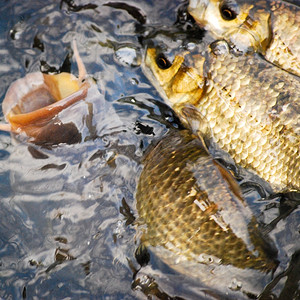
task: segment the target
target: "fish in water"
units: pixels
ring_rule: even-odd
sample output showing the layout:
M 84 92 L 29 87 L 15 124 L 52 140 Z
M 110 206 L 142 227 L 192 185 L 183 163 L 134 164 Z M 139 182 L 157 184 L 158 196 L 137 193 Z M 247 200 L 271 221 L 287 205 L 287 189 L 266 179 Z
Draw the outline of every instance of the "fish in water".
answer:
M 79 101 L 86 99 L 89 91 L 95 84 L 87 79 L 86 69 L 79 55 L 75 41 L 74 40 L 73 47 L 79 71 L 78 79 L 72 74 L 63 72 L 55 75 L 50 75 L 37 72 L 28 74 L 23 78 L 19 79 L 12 83 L 7 92 L 2 104 L 2 108 L 7 124 L 0 124 L 0 129 L 28 137 L 31 142 L 42 143 L 52 143 L 66 142 L 71 143 L 80 141 L 80 133 L 74 124 L 69 119 L 67 123 L 64 123 L 59 114 Z
M 236 273 L 232 273 L 228 266 L 232 266 L 235 271 L 240 270 L 244 276 L 250 269 L 258 273 L 267 273 L 276 268 L 276 253 L 265 236 L 261 234 L 258 223 L 241 195 L 238 184 L 229 172 L 221 165 L 212 158 L 199 138 L 187 130 L 177 131 L 172 131 L 147 152 L 143 160 L 143 169 L 139 179 L 136 195 L 136 206 L 139 217 L 139 223 L 147 227 L 143 229 L 142 243 L 151 248 L 153 252 L 169 265 L 179 271 L 194 276 L 199 277 L 209 285 L 210 281 L 218 280 L 228 283 Z M 189 274 L 190 267 L 194 267 L 194 271 Z M 221 280 L 219 276 L 224 276 Z
M 253 171 L 270 184 L 274 192 L 293 190 L 300 191 L 300 104 L 299 100 L 300 81 L 298 77 L 284 71 L 268 63 L 256 54 L 250 55 L 236 56 L 225 41 L 216 41 L 210 45 L 209 50 L 204 54 L 193 55 L 183 51 L 171 62 L 157 48 L 148 48 L 143 68 L 146 75 L 164 98 L 172 107 L 186 125 L 193 127 L 193 119 L 198 116 L 201 120 L 200 127 L 209 128 L 212 137 L 219 147 L 228 152 L 237 164 Z M 183 113 L 183 108 L 191 104 L 198 113 L 190 115 Z M 208 133 L 207 129 L 198 128 L 204 133 Z
M 279 0 L 262 0 L 258 1 L 248 0 L 190 0 L 188 10 L 198 24 L 210 31 L 217 39 L 224 39 L 234 46 L 240 51 L 255 51 L 261 54 L 270 62 L 289 72 L 293 73 L 300 76 L 300 8 L 298 5 Z

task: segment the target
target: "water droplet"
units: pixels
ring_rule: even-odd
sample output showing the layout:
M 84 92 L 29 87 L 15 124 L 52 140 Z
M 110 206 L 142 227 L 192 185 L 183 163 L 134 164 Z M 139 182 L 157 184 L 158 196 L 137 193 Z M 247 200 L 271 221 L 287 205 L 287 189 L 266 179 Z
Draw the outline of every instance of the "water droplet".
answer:
M 191 42 L 187 44 L 187 50 L 191 51 L 195 49 L 196 48 L 196 44 Z
M 131 82 L 132 85 L 138 85 L 139 81 L 135 78 L 131 78 L 130 82 Z
M 124 232 L 124 226 L 123 221 L 119 220 L 118 220 L 116 224 L 116 226 L 113 231 L 113 233 L 115 236 L 115 237 L 119 239 L 123 237 L 123 235 L 122 235 Z
M 227 42 L 223 41 L 216 41 L 211 44 L 211 49 L 214 54 L 218 56 L 218 55 L 222 55 L 228 53 L 229 53 L 229 44 L 228 46 Z
M 21 32 L 18 31 L 14 29 L 11 29 L 10 32 L 10 37 L 14 40 L 19 40 L 20 36 L 21 36 Z
M 238 281 L 236 278 L 233 278 L 231 284 L 229 285 L 229 289 L 236 291 L 241 289 L 242 287 L 242 282 Z
M 123 65 L 128 66 L 135 67 L 140 66 L 141 62 L 141 55 L 139 51 L 137 49 L 126 46 L 121 48 L 120 48 L 115 52 L 115 56 L 118 62 Z

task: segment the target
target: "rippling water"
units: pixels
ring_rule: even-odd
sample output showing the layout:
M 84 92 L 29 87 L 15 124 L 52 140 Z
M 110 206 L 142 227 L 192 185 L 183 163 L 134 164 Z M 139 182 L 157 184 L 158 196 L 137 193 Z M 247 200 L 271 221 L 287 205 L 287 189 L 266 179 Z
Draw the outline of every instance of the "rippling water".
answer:
M 73 299 L 128 299 L 145 298 L 151 282 L 157 291 L 152 293 L 163 299 L 178 296 L 190 299 L 205 298 L 210 292 L 203 292 L 200 283 L 188 279 L 164 266 L 154 257 L 136 273 L 140 266 L 135 256 L 139 241 L 132 220 L 136 217 L 134 195 L 143 153 L 152 140 L 160 138 L 171 128 L 177 128 L 181 126 L 171 110 L 165 105 L 141 71 L 139 63 L 143 53 L 139 37 L 148 30 L 138 30 L 145 22 L 149 27 L 172 31 L 183 1 L 125 1 L 126 5 L 115 4 L 103 5 L 108 1 L 23 1 L 11 0 L 3 2 L 0 8 L 0 101 L 2 101 L 9 85 L 15 80 L 30 72 L 41 70 L 47 72 L 68 71 L 77 72 L 76 63 L 70 58 L 72 40 L 76 38 L 79 50 L 88 72 L 96 81 L 100 96 L 90 124 L 86 119 L 82 142 L 74 145 L 61 144 L 51 147 L 42 147 L 12 138 L 6 133 L 0 131 L 0 299 L 61 299 L 69 297 Z M 270 235 L 279 250 L 279 267 L 265 295 L 278 295 L 299 296 L 300 211 L 292 200 L 284 201 L 279 198 L 262 201 L 254 188 L 250 188 L 245 194 L 251 208 L 260 220 L 269 225 Z M 73 110 L 70 118 L 81 120 L 77 110 Z

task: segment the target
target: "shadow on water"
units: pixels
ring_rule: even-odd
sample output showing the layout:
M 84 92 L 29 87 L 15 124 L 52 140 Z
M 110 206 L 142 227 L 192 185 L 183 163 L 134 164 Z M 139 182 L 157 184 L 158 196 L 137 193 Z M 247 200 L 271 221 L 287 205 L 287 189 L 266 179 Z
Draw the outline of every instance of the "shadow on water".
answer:
M 67 72 L 78 73 L 72 54 L 71 41 L 76 38 L 79 50 L 89 75 L 95 80 L 100 95 L 93 104 L 92 113 L 87 107 L 87 117 L 83 120 L 76 110 L 71 111 L 69 118 L 73 121 L 79 120 L 83 124 L 80 142 L 73 144 L 40 145 L 28 143 L 1 131 L 0 134 L 0 299 L 61 299 L 69 297 L 73 299 L 146 299 L 225 299 L 212 287 L 208 287 L 171 269 L 140 244 L 140 236 L 136 229 L 135 192 L 138 178 L 141 171 L 143 154 L 152 142 L 157 141 L 171 129 L 183 129 L 181 124 L 170 108 L 165 105 L 141 71 L 140 62 L 144 45 L 159 34 L 164 34 L 174 43 L 196 42 L 204 33 L 193 27 L 193 23 L 185 11 L 186 1 L 117 1 L 19 1 L 6 1 L 0 8 L 0 97 L 1 103 L 10 84 L 30 72 L 40 71 L 48 73 Z M 272 199 L 262 199 L 257 189 L 251 186 L 243 192 L 249 206 L 278 250 L 279 265 L 260 299 L 299 299 L 299 199 L 280 195 Z M 251 300 L 258 295 L 243 295 Z M 189 40 L 184 40 L 188 30 Z

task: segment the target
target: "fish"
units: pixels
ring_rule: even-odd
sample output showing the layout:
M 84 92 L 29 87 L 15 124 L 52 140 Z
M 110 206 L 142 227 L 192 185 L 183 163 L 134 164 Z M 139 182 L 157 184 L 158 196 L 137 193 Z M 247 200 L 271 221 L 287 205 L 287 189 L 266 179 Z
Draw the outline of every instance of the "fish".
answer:
M 244 0 L 189 0 L 188 11 L 198 24 L 208 30 L 216 39 L 225 39 L 240 52 L 254 51 L 263 55 L 266 60 L 291 73 L 300 77 L 300 6 L 295 3 L 290 3 L 279 0 L 262 0 L 258 1 Z
M 45 74 L 41 72 L 30 73 L 12 83 L 8 89 L 2 104 L 2 109 L 6 122 L 0 124 L 0 130 L 11 132 L 19 136 L 25 136 L 30 142 L 39 143 L 47 143 L 51 142 L 56 143 L 64 142 L 73 143 L 81 140 L 81 135 L 76 126 L 69 120 L 65 123 L 62 119 L 60 113 L 63 113 L 67 108 L 71 108 L 75 104 L 86 99 L 90 89 L 95 85 L 87 76 L 86 69 L 81 59 L 74 39 L 73 45 L 74 53 L 78 67 L 79 73 L 78 78 L 72 74 L 64 72 L 55 75 Z
M 234 276 L 240 271 L 239 275 L 244 274 L 248 280 L 247 271 L 251 270 L 258 273 L 265 274 L 276 269 L 277 265 L 275 249 L 266 236 L 262 235 L 259 229 L 259 224 L 243 197 L 237 182 L 228 170 L 212 158 L 203 142 L 199 137 L 188 130 L 172 130 L 156 144 L 148 149 L 143 159 L 143 169 L 139 177 L 136 193 L 136 208 L 138 216 L 138 223 L 142 231 L 141 243 L 147 247 L 172 268 L 182 273 L 198 277 L 208 284 L 212 281 L 221 283 L 229 284 Z
M 249 170 L 260 177 L 270 185 L 274 193 L 300 190 L 300 156 L 299 152 L 300 142 L 300 112 L 299 95 L 300 83 L 299 78 L 267 62 L 257 54 L 240 56 L 231 50 L 226 41 L 216 41 L 209 46 L 204 53 L 196 49 L 196 54 L 183 50 L 177 54 L 172 62 L 157 48 L 148 47 L 143 64 L 144 73 L 154 85 L 164 99 L 174 110 L 185 125 L 193 130 L 195 117 L 184 113 L 183 107 L 192 106 L 197 111 L 196 116 L 201 122 L 198 130 L 209 136 L 218 146 L 229 154 L 237 165 Z

